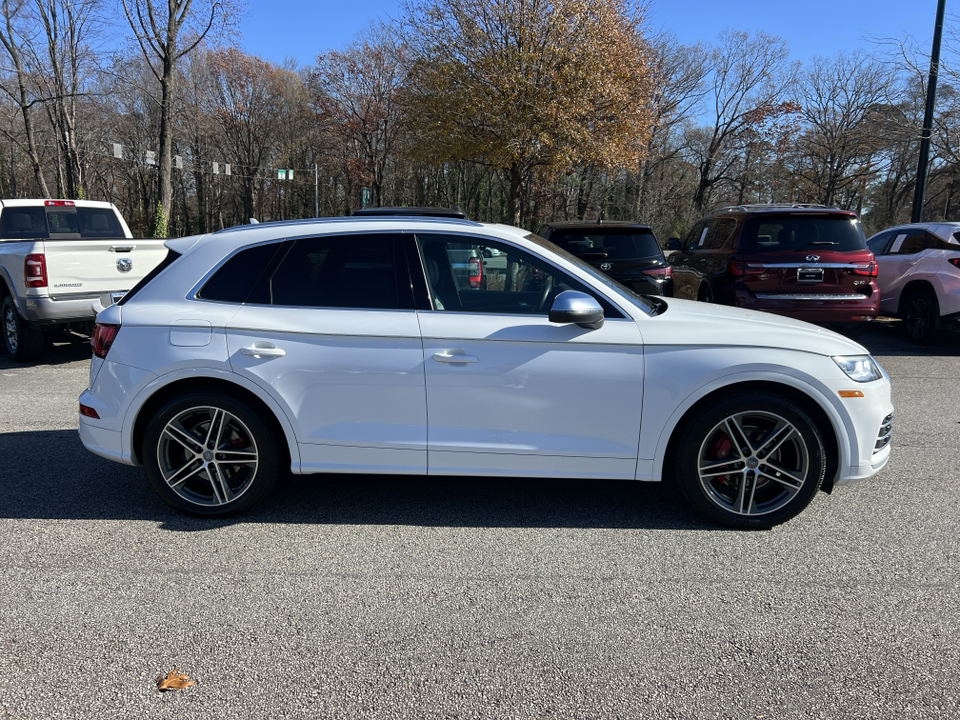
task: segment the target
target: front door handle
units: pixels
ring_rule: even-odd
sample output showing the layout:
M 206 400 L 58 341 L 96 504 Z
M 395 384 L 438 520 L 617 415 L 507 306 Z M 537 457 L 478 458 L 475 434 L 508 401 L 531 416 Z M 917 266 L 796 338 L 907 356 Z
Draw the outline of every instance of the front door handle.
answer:
M 434 361 L 439 362 L 457 364 L 466 364 L 479 362 L 476 356 L 466 354 L 463 350 L 458 349 L 456 350 L 447 350 L 433 354 Z
M 240 352 L 245 355 L 257 358 L 266 357 L 278 357 L 285 356 L 285 351 L 268 342 L 256 342 L 251 346 L 241 347 Z

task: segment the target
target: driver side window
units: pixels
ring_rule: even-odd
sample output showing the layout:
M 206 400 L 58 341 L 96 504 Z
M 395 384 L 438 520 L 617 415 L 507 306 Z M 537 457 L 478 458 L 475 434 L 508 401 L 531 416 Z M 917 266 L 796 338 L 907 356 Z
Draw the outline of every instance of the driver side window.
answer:
M 507 314 L 533 314 L 547 316 L 555 296 L 568 288 L 584 291 L 582 284 L 531 254 L 497 242 L 466 236 L 421 234 L 416 238 L 434 310 Z

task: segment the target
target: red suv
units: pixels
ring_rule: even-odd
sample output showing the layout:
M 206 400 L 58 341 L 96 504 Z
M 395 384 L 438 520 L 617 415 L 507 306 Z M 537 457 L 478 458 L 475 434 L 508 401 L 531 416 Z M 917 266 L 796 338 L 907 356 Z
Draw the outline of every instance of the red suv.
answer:
M 673 272 L 675 296 L 772 312 L 815 323 L 868 321 L 877 318 L 880 294 L 876 283 L 877 263 L 868 247 L 856 213 L 831 207 L 808 205 L 773 204 L 726 207 L 712 212 L 695 225 L 682 244 L 673 237 L 668 244 Z

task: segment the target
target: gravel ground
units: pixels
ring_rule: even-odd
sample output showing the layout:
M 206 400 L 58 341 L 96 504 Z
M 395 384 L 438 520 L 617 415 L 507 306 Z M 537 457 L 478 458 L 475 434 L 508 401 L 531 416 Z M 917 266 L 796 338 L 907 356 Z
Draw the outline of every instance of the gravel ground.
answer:
M 76 397 L 87 384 L 88 350 L 80 345 L 57 345 L 45 364 L 21 367 L 0 359 L 0 658 L 0 718 L 517 718 L 954 719 L 960 716 L 960 553 L 956 540 L 960 470 L 960 339 L 923 352 L 905 344 L 892 326 L 878 326 L 860 336 L 895 380 L 896 428 L 892 461 L 874 480 L 819 496 L 800 518 L 768 532 L 721 530 L 700 520 L 665 487 L 638 483 L 338 476 L 289 478 L 261 508 L 229 521 L 201 521 L 170 511 L 149 489 L 141 470 L 109 463 L 85 451 L 76 434 Z M 197 684 L 160 694 L 155 679 L 177 667 Z

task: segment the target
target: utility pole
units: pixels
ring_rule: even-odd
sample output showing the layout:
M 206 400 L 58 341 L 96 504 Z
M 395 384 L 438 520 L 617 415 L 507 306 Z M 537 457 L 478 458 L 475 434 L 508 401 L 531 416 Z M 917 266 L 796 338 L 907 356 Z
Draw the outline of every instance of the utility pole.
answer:
M 920 151 L 912 212 L 911 222 L 916 223 L 921 222 L 925 194 L 930 144 L 932 133 L 933 121 L 939 65 L 941 41 L 945 10 L 945 0 L 938 0 L 938 4 L 932 50 L 924 119 L 921 137 Z

